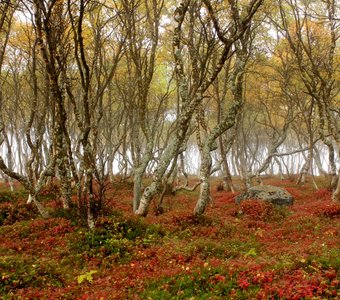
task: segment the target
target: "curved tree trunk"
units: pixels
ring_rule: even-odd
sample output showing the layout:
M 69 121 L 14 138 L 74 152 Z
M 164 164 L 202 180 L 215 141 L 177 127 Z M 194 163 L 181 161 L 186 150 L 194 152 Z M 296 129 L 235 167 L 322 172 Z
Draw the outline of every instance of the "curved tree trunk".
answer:
M 338 174 L 337 178 L 337 182 L 336 187 L 332 195 L 332 200 L 335 202 L 340 202 L 340 176 Z M 339 170 L 339 173 L 340 174 L 340 168 Z
M 233 103 L 228 112 L 220 123 L 216 125 L 214 129 L 210 132 L 203 145 L 201 153 L 202 157 L 201 157 L 200 180 L 201 180 L 200 195 L 194 210 L 194 215 L 200 215 L 204 213 L 208 204 L 211 199 L 210 194 L 210 187 L 209 180 L 211 169 L 212 161 L 210 153 L 214 148 L 216 139 L 222 135 L 227 130 L 235 125 L 238 115 L 243 106 L 243 84 L 244 74 L 247 57 L 247 52 L 244 52 L 245 48 L 239 50 L 238 55 L 236 58 L 234 74 L 232 76 L 232 89 L 234 96 Z
M 29 205 L 29 203 L 33 203 L 37 208 L 40 214 L 43 218 L 47 218 L 49 217 L 49 213 L 47 211 L 43 206 L 37 199 L 37 195 L 32 194 L 34 195 L 29 194 L 29 198 L 27 202 Z
M 332 142 L 329 140 L 325 138 L 322 138 L 323 142 L 328 148 L 328 157 L 330 169 L 330 175 L 329 173 L 330 179 L 330 186 L 332 190 L 335 190 L 337 186 L 337 181 L 338 181 L 336 168 L 335 157 L 335 150 Z
M 152 158 L 153 143 L 152 138 L 148 143 L 146 147 L 146 150 L 144 154 L 144 157 L 141 162 L 138 168 L 135 169 L 134 176 L 133 198 L 133 212 L 136 212 L 139 207 L 142 194 L 142 180 L 145 173 L 145 171 L 149 163 Z
M 180 3 L 180 5 L 175 11 L 174 19 L 176 23 L 173 40 L 173 52 L 175 60 L 176 77 L 182 108 L 177 120 L 175 136 L 170 144 L 162 154 L 153 182 L 146 188 L 142 196 L 138 210 L 136 212 L 137 215 L 147 215 L 150 202 L 156 193 L 160 190 L 162 179 L 172 159 L 177 157 L 186 138 L 191 119 L 198 106 L 202 103 L 204 94 L 211 85 L 216 79 L 231 55 L 232 47 L 242 38 L 246 39 L 250 37 L 249 25 L 258 8 L 262 5 L 263 1 L 259 0 L 252 1 L 252 4 L 246 14 L 241 16 L 236 5 L 231 11 L 232 19 L 235 23 L 229 27 L 228 32 L 222 32 L 214 11 L 209 1 L 203 1 L 208 11 L 211 18 L 218 37 L 223 44 L 223 48 L 215 69 L 208 75 L 207 70 L 200 70 L 202 76 L 197 87 L 189 90 L 189 83 L 194 75 L 185 73 L 184 62 L 185 62 L 181 36 L 182 32 L 182 25 L 191 2 L 187 0 Z M 242 95 L 243 91 L 241 89 L 241 97 L 235 94 L 233 104 L 223 121 L 214 128 L 205 142 L 204 148 L 204 155 L 210 156 L 210 151 L 217 138 L 226 130 L 235 124 L 235 118 L 242 104 Z M 245 57 L 243 57 L 244 61 L 236 61 L 234 73 L 235 77 L 231 82 L 233 91 L 238 92 L 243 83 L 243 77 Z M 204 169 L 202 173 L 203 182 L 202 195 L 197 212 L 203 211 L 209 199 L 207 191 L 209 188 L 207 181 L 209 175 L 203 174 L 211 171 L 203 165 Z M 243 45 L 242 51 L 246 51 L 247 45 Z M 195 64 L 189 66 L 194 69 Z M 191 45 L 189 45 L 189 53 Z
M 199 197 L 194 210 L 194 215 L 202 215 L 205 211 L 208 204 L 211 200 L 210 191 L 210 185 L 209 180 L 212 162 L 209 147 L 205 146 L 202 150 L 201 153 L 201 157 L 200 178 L 201 183 L 200 188 L 200 192 Z

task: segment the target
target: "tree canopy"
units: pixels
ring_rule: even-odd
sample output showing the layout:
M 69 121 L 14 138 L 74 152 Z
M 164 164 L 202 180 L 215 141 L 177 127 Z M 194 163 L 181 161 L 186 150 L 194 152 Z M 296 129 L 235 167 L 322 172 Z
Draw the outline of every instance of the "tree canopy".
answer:
M 7 181 L 17 180 L 29 191 L 30 199 L 45 218 L 49 214 L 38 199 L 42 189 L 53 181 L 58 181 L 60 199 L 65 209 L 69 209 L 72 193 L 76 189 L 78 210 L 85 213 L 89 227 L 93 227 L 105 194 L 105 183 L 116 175 L 123 179 L 132 178 L 134 186 L 133 209 L 137 215 L 147 215 L 152 199 L 161 210 L 163 196 L 170 185 L 172 192 L 182 189 L 192 190 L 199 186 L 200 190 L 194 214 L 203 214 L 211 198 L 209 180 L 212 175 L 222 176 L 225 188 L 233 190 L 232 175 L 239 175 L 248 189 L 262 173 L 287 175 L 298 174 L 299 183 L 304 184 L 308 175 L 321 174 L 329 177 L 334 201 L 340 201 L 340 96 L 339 8 L 334 0 L 279 0 L 223 1 L 201 0 L 197 1 L 131 0 L 112 1 L 96 0 L 8 0 L 0 2 L 0 168 Z M 197 185 L 189 187 L 188 174 L 197 175 Z M 142 185 L 145 177 L 150 177 L 147 187 Z

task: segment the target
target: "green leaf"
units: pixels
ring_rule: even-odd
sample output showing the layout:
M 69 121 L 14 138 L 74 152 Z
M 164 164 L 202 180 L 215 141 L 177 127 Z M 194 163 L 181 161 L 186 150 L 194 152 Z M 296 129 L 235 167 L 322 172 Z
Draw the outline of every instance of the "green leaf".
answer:
M 246 257 L 250 256 L 254 257 L 258 254 L 257 253 L 255 248 L 251 248 L 245 255 Z
M 84 274 L 78 276 L 77 279 L 78 284 L 82 284 L 84 281 L 88 281 L 86 282 L 92 283 L 93 279 L 92 275 L 98 272 L 96 270 L 92 270 Z

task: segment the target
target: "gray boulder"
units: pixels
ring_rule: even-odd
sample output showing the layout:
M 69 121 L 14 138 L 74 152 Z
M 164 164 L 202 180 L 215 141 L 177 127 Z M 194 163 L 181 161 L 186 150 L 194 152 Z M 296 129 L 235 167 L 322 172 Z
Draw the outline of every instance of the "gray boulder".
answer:
M 238 204 L 244 200 L 249 199 L 256 199 L 270 202 L 271 203 L 277 205 L 292 205 L 294 200 L 290 193 L 288 193 L 285 189 L 278 187 L 269 185 L 265 185 L 263 186 L 255 186 L 250 188 L 245 192 L 239 195 L 235 198 L 236 203 Z

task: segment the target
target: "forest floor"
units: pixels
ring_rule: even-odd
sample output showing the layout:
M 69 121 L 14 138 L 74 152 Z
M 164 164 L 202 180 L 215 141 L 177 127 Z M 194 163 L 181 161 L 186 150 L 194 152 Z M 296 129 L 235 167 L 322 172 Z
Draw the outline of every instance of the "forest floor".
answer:
M 289 180 L 266 179 L 265 183 L 284 187 L 295 197 L 294 205 L 287 208 L 277 208 L 254 201 L 247 201 L 239 206 L 234 203 L 235 194 L 217 190 L 215 185 L 212 189 L 213 203 L 202 218 L 191 217 L 198 193 L 180 192 L 165 199 L 166 213 L 156 216 L 152 210 L 147 218 L 137 218 L 133 216 L 131 204 L 132 194 L 132 183 L 114 183 L 108 188 L 105 215 L 99 218 L 94 231 L 90 231 L 76 223 L 73 211 L 66 213 L 59 208 L 53 191 L 46 191 L 43 197 L 44 204 L 51 210 L 53 217 L 46 219 L 39 218 L 34 208 L 26 205 L 27 194 L 20 189 L 12 193 L 3 184 L 0 189 L 0 298 L 5 299 L 304 299 L 340 299 L 339 285 L 340 265 L 340 205 L 332 203 L 330 192 L 324 188 L 316 191 L 309 185 L 301 187 Z

